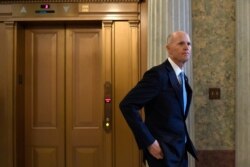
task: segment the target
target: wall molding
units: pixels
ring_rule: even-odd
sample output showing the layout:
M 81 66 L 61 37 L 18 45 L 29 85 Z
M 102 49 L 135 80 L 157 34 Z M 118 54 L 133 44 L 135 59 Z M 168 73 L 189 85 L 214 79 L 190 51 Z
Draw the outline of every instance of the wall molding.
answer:
M 128 3 L 131 2 L 140 2 L 143 0 L 46 0 L 46 2 L 43 1 L 45 0 L 7 0 L 5 1 L 0 1 L 0 4 L 9 4 L 26 3 L 105 3 L 122 2 Z
M 249 47 L 250 43 L 250 1 L 236 1 L 236 60 L 236 131 L 235 129 L 236 137 L 236 142 L 235 146 L 236 154 L 236 162 L 235 166 L 239 167 L 243 167 L 250 166 L 250 161 L 249 157 L 250 153 L 250 147 L 249 143 L 250 139 L 250 113 L 249 115 L 250 109 L 250 105 L 249 101 L 250 93 L 249 89 L 250 85 L 250 67 L 249 69 L 250 63 L 250 51 Z
M 196 161 L 196 167 L 209 167 L 213 166 L 220 167 L 236 167 L 234 166 L 235 160 L 235 151 L 233 150 L 200 150 L 199 149 L 198 154 L 199 161 Z

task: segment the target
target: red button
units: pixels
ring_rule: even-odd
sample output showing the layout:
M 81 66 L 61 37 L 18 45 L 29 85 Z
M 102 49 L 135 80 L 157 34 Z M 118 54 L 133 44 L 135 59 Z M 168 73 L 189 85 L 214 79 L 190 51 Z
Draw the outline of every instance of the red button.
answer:
M 105 103 L 110 103 L 111 102 L 111 98 L 105 98 Z

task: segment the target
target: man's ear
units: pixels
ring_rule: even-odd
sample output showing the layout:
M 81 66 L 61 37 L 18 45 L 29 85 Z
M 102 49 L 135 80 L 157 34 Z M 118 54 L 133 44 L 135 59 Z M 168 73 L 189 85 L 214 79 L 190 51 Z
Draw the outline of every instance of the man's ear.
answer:
M 169 50 L 169 45 L 166 45 L 166 48 L 168 52 Z

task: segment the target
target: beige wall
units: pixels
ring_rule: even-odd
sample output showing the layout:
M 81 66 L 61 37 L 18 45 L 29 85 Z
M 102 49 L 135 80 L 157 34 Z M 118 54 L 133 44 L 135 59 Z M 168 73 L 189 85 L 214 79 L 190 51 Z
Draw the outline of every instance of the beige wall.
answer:
M 193 44 L 193 64 L 194 94 L 195 128 L 195 133 L 196 145 L 199 150 L 234 150 L 235 146 L 235 76 L 235 44 L 236 46 L 235 37 L 235 0 L 220 1 L 216 0 L 192 0 L 192 10 Z M 208 88 L 212 88 L 217 87 L 221 89 L 221 100 L 208 100 Z

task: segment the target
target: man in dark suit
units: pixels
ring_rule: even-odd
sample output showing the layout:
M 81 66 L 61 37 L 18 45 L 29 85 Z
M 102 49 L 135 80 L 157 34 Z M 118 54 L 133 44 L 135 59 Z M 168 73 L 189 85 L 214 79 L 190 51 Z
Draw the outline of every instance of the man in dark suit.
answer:
M 178 78 L 179 74 L 183 72 L 183 66 L 189 59 L 191 55 L 191 44 L 189 35 L 182 31 L 177 31 L 168 36 L 166 48 L 169 56 L 165 62 L 148 70 L 137 84 L 125 97 L 120 104 L 120 108 L 125 118 L 135 137 L 137 143 L 140 149 L 143 149 L 144 156 L 150 167 L 188 167 L 188 162 L 187 151 L 197 159 L 196 151 L 189 137 L 185 121 L 187 117 L 191 101 L 192 91 L 188 83 L 187 77 L 184 75 L 184 81 Z M 144 107 L 145 117 L 144 122 L 139 111 Z M 181 83 L 185 83 L 183 87 Z

